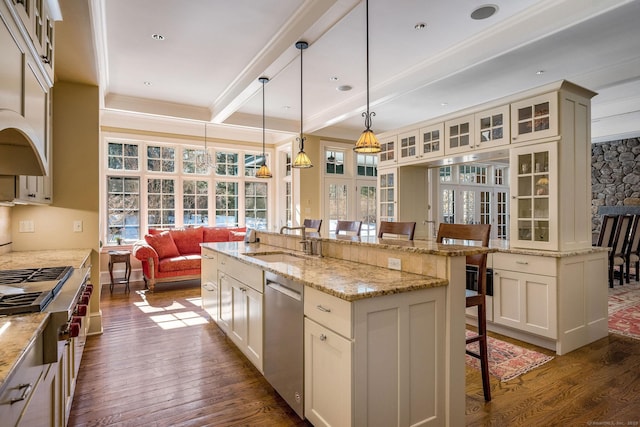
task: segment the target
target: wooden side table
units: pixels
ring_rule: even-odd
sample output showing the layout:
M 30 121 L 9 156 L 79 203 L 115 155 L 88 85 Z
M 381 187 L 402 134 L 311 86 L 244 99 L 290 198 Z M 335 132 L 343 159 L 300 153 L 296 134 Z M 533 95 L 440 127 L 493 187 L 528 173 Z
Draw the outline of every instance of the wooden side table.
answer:
M 129 292 L 129 283 L 131 272 L 130 258 L 131 252 L 124 250 L 120 250 L 118 251 L 109 251 L 109 263 L 108 265 L 110 277 L 110 292 L 113 292 L 114 285 L 119 284 L 125 284 L 125 292 Z M 113 272 L 113 266 L 117 263 L 125 263 L 125 272 L 123 277 L 117 278 L 114 279 Z

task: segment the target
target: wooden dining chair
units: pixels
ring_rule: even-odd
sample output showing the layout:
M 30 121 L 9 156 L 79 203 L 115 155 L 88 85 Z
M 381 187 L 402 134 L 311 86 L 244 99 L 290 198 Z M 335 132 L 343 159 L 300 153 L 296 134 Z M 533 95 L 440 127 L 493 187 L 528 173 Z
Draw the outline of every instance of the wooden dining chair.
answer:
M 303 223 L 303 226 L 309 231 L 313 231 L 319 233 L 320 231 L 321 226 L 322 222 L 322 219 L 305 219 Z
M 381 221 L 379 225 L 378 238 L 384 238 L 385 234 L 393 235 L 393 238 L 398 238 L 398 236 L 407 236 L 407 240 L 413 240 L 415 230 L 416 222 L 393 222 Z
M 626 258 L 626 251 L 633 217 L 630 215 L 620 215 L 618 220 L 616 229 L 609 254 L 609 287 L 613 289 L 614 283 L 614 278 L 616 267 L 619 269 L 620 281 L 620 285 L 624 285 L 624 269 Z
M 479 352 L 473 352 L 466 349 L 467 354 L 480 360 L 484 396 L 486 401 L 491 401 L 491 394 L 488 361 L 487 332 L 486 325 L 486 275 L 487 253 L 466 256 L 466 264 L 476 266 L 478 271 L 477 284 L 478 292 L 467 289 L 466 294 L 466 307 L 477 307 L 477 334 L 466 339 L 466 344 L 478 342 Z M 489 244 L 491 224 L 456 224 L 440 223 L 436 241 L 441 244 L 446 239 L 452 239 L 457 243 L 461 241 L 475 242 L 486 248 Z
M 360 236 L 362 223 L 361 221 L 346 221 L 338 220 L 337 222 L 335 234 L 337 235 L 344 231 L 344 234 L 349 234 L 354 233 L 352 234 L 356 236 Z
M 626 283 L 630 283 L 630 269 L 631 265 L 634 265 L 635 275 L 635 281 L 639 281 L 640 277 L 640 215 L 634 215 L 632 223 L 631 230 L 629 237 L 629 243 L 628 243 L 625 257 Z
M 595 246 L 602 247 L 611 247 L 618 220 L 618 215 L 603 215 L 602 222 L 600 232 Z

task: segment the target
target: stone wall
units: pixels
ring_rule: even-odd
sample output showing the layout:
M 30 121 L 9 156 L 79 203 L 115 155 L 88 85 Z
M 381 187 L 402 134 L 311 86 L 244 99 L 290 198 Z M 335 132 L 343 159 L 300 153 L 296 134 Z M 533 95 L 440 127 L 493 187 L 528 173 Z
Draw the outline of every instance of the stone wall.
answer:
M 592 203 L 591 207 L 592 217 L 592 229 L 594 233 L 599 232 L 601 220 L 597 209 L 601 206 L 612 206 L 637 205 L 640 198 L 640 137 L 628 139 L 592 144 Z

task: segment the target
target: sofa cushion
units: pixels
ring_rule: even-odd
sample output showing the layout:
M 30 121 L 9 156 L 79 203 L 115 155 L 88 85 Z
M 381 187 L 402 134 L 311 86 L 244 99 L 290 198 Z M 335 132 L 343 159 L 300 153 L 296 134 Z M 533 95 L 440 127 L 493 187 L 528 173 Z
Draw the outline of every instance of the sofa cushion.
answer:
M 198 254 L 202 251 L 200 245 L 203 241 L 203 227 L 198 227 L 196 228 L 189 228 L 182 230 L 172 230 L 169 232 L 178 250 L 181 255 L 190 254 Z
M 167 258 L 160 260 L 158 268 L 159 272 L 168 272 L 188 270 L 200 269 L 201 265 L 201 259 L 200 255 L 192 254 L 191 255 L 179 256 Z
M 234 228 L 229 230 L 229 241 L 243 241 L 246 233 L 246 228 Z
M 203 242 L 224 242 L 229 241 L 229 231 L 227 228 L 219 227 L 205 227 L 203 231 Z
M 180 254 L 178 249 L 169 231 L 166 231 L 156 235 L 145 235 L 145 241 L 157 252 L 160 259 L 165 258 L 179 256 Z

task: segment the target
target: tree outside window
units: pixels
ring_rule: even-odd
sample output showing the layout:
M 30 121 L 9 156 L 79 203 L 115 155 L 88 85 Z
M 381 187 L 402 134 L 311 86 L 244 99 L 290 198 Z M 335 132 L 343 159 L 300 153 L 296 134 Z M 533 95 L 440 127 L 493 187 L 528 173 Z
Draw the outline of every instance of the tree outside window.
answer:
M 239 221 L 238 214 L 238 182 L 230 182 L 218 181 L 216 184 L 216 211 L 215 226 L 238 226 Z
M 140 235 L 140 179 L 136 177 L 127 177 L 109 176 L 107 179 L 107 235 L 106 237 L 107 243 L 113 243 L 132 242 L 138 239 Z
M 175 227 L 175 180 L 171 179 L 148 179 L 147 192 L 147 201 L 148 227 L 171 228 Z

